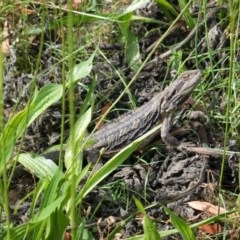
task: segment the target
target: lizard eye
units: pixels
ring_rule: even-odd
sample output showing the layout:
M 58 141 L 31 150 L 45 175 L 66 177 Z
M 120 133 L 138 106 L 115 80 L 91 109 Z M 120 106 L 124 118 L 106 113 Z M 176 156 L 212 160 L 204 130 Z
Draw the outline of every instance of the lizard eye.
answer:
M 188 74 L 184 74 L 182 77 L 182 79 L 184 82 L 189 81 L 189 75 Z

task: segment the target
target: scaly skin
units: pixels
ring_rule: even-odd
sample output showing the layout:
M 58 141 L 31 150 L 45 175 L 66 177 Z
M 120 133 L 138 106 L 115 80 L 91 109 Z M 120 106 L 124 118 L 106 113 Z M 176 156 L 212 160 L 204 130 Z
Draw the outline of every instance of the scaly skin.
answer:
M 117 152 L 154 127 L 161 123 L 163 124 L 161 131 L 161 137 L 165 143 L 178 147 L 180 144 L 173 136 L 169 135 L 169 132 L 171 125 L 172 116 L 189 97 L 197 85 L 201 80 L 202 74 L 200 70 L 190 70 L 192 71 L 187 71 L 182 74 L 172 83 L 161 92 L 154 96 L 151 100 L 140 107 L 116 119 L 112 122 L 105 125 L 102 128 L 92 135 L 91 139 L 95 140 L 95 143 L 88 148 L 86 150 L 90 162 L 95 162 L 99 155 L 100 150 L 104 148 L 104 152 L 103 156 L 110 156 Z M 156 132 L 149 138 L 151 139 L 158 133 Z

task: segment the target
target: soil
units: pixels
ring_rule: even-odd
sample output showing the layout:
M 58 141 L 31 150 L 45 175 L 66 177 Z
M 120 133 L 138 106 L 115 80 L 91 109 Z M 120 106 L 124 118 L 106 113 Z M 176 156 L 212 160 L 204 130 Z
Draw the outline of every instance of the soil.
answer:
M 116 171 L 103 181 L 99 187 L 89 194 L 85 201 L 85 208 L 97 209 L 94 219 L 88 220 L 86 225 L 95 235 L 97 239 L 106 239 L 109 234 L 119 222 L 125 220 L 125 224 L 120 232 L 120 239 L 144 233 L 140 213 L 134 214 L 137 210 L 132 197 L 140 198 L 145 197 L 146 205 L 157 204 L 151 208 L 145 212 L 153 219 L 157 220 L 157 230 L 164 230 L 174 228 L 169 221 L 169 215 L 164 211 L 163 204 L 185 220 L 200 221 L 197 217 L 199 211 L 191 208 L 186 203 L 193 200 L 210 202 L 214 204 L 218 204 L 217 193 L 222 157 L 202 156 L 194 153 L 180 152 L 176 149 L 164 145 L 158 136 L 148 148 L 135 153 Z M 6 54 L 4 80 L 4 112 L 6 121 L 16 112 L 24 107 L 31 96 L 35 87 L 39 88 L 51 82 L 61 82 L 62 76 L 62 64 L 56 64 L 62 55 L 58 53 L 63 50 L 61 35 L 55 29 L 50 32 L 46 30 L 42 40 L 38 34 L 26 39 L 27 47 L 21 42 L 16 41 L 18 35 L 15 30 L 9 37 L 11 51 Z M 176 28 L 165 38 L 163 43 L 159 46 L 129 89 L 133 97 L 136 107 L 146 102 L 165 87 L 173 77 L 179 66 L 183 63 L 185 69 L 205 69 L 210 63 L 209 58 L 205 57 L 208 50 L 206 46 L 205 29 L 200 27 L 197 32 L 199 41 L 196 48 L 194 36 L 178 51 L 163 59 L 159 58 L 161 54 L 167 51 L 169 47 L 180 42 L 186 38 L 191 31 L 181 19 Z M 76 117 L 80 111 L 87 92 L 83 86 L 89 86 L 95 77 L 96 83 L 94 92 L 95 100 L 93 119 L 89 127 L 89 132 L 93 129 L 102 109 L 115 100 L 124 89 L 124 83 L 119 77 L 119 73 L 127 84 L 136 72 L 128 64 L 124 56 L 124 46 L 120 38 L 111 34 L 104 43 L 102 39 L 98 46 L 108 61 L 100 53 L 95 56 L 93 71 L 75 87 Z M 171 132 L 182 142 L 190 143 L 196 146 L 206 144 L 211 147 L 219 148 L 223 147 L 224 132 L 220 126 L 211 121 L 208 116 L 209 122 L 187 118 L 193 110 L 208 113 L 213 107 L 218 110 L 224 108 L 224 101 L 219 88 L 213 92 L 205 92 L 201 99 L 207 99 L 208 103 L 204 105 L 197 101 L 189 101 L 177 115 Z M 62 111 L 60 101 L 52 107 L 28 128 L 20 152 L 31 152 L 40 154 L 48 148 L 60 142 L 60 131 Z M 151 48 L 166 30 L 169 26 L 139 22 L 132 22 L 131 27 L 132 33 L 138 36 L 139 47 L 142 62 L 147 56 Z M 20 165 L 15 170 L 9 194 L 11 212 L 15 209 L 17 202 L 34 189 L 37 179 Z M 237 159 L 233 156 L 226 161 L 224 173 L 223 186 L 229 191 L 236 192 L 238 185 Z M 106 120 L 111 120 L 135 107 L 126 93 L 108 115 Z M 164 14 L 155 2 L 151 2 L 148 6 L 137 11 L 138 15 L 164 21 Z M 222 34 L 226 25 L 221 23 L 218 27 L 218 35 L 213 37 L 211 48 L 215 50 L 229 47 L 228 39 L 224 39 Z M 27 220 L 30 202 L 25 201 L 16 214 L 11 215 L 13 224 L 17 225 Z M 97 47 L 92 40 L 80 55 L 76 57 L 76 62 L 86 60 Z M 162 196 L 167 193 L 171 196 L 179 195 L 193 186 L 192 192 L 176 200 L 163 201 Z M 221 68 L 221 64 L 219 60 L 229 53 L 222 51 L 218 55 L 217 50 L 213 58 L 216 69 Z M 44 44 L 37 77 L 32 70 L 37 66 L 37 56 L 40 50 L 41 40 Z M 201 169 L 203 160 L 208 162 L 204 171 L 204 178 L 202 183 L 194 187 L 194 183 L 200 178 Z M 218 17 L 216 13 L 207 22 L 210 32 L 218 22 Z M 76 48 L 83 45 L 78 38 L 79 30 L 76 26 L 75 44 Z M 233 140 L 229 141 L 228 149 L 233 151 L 237 149 L 237 142 Z M 33 24 L 34 14 L 28 16 L 27 22 Z M 211 97 L 217 95 L 219 100 L 215 106 Z M 94 26 L 89 26 L 89 36 L 95 32 Z M 175 235 L 165 239 L 181 239 L 180 235 Z M 68 124 L 66 119 L 66 140 L 68 135 Z M 193 57 L 192 52 L 196 50 L 200 54 Z M 106 35 L 112 31 L 106 29 Z M 222 71 L 222 76 L 229 73 Z M 127 218 L 132 214 L 132 218 Z

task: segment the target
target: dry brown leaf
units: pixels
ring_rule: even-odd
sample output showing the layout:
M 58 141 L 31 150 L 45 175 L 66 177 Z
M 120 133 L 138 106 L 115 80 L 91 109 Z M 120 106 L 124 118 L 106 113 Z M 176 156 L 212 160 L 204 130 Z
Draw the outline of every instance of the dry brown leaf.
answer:
M 30 15 L 36 13 L 36 11 L 31 9 L 20 6 L 20 12 L 23 14 Z
M 222 231 L 222 226 L 219 224 L 215 223 L 213 224 L 208 224 L 201 226 L 197 227 L 200 228 L 198 229 L 205 233 L 210 234 L 214 234 L 221 233 Z
M 140 212 L 136 214 L 136 217 L 140 219 L 143 219 L 144 218 L 144 214 Z
M 73 8 L 75 9 L 80 8 L 78 7 L 82 4 L 83 0 L 73 0 Z
M 110 102 L 106 104 L 101 110 L 101 116 L 104 115 L 111 106 L 113 104 Z M 96 129 L 100 129 L 103 125 L 104 123 L 101 119 L 97 121 L 96 124 Z
M 71 240 L 71 233 L 70 232 L 66 232 L 64 238 L 64 240 Z
M 73 0 L 72 5 L 72 9 L 76 10 L 77 9 L 81 6 L 82 3 L 83 5 L 83 0 Z M 64 9 L 68 9 L 68 5 L 66 4 L 61 7 Z
M 188 202 L 187 204 L 194 209 L 201 211 L 207 212 L 212 214 L 217 215 L 218 213 L 223 214 L 221 213 L 225 213 L 228 211 L 223 208 L 212 204 L 207 202 L 199 201 L 190 201 L 192 202 Z
M 17 9 L 18 13 L 19 13 L 27 15 L 30 15 L 36 13 L 36 11 L 25 6 L 24 7 L 21 1 L 16 1 L 16 3 L 15 1 L 16 7 L 15 12 Z

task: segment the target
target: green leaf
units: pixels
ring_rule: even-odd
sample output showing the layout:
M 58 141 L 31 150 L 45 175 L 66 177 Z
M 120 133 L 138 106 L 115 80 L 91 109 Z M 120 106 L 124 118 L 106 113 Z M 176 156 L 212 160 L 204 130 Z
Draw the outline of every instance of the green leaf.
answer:
M 90 105 L 93 109 L 94 101 L 94 92 L 96 80 L 94 79 L 93 79 L 87 93 L 87 96 L 85 98 L 83 103 L 81 107 L 80 116 L 82 116 L 87 110 Z
M 132 15 L 133 14 L 129 13 L 127 14 L 118 19 L 122 21 L 118 23 L 122 34 L 124 37 L 124 53 L 126 60 L 128 64 L 132 69 L 137 70 L 140 66 L 142 64 L 141 57 L 139 49 L 138 39 L 130 30 L 130 23 Z
M 44 232 L 45 235 L 47 230 L 50 235 L 49 230 L 49 226 L 51 223 L 51 218 L 52 214 L 59 214 L 56 212 L 62 212 L 64 207 L 65 206 L 68 193 L 68 191 L 66 188 L 67 185 L 69 187 L 70 183 L 67 182 L 65 177 L 63 173 L 59 170 L 58 170 L 53 177 L 46 185 L 42 195 L 41 202 L 37 212 L 32 217 L 30 220 L 30 223 L 38 223 L 34 229 L 32 236 L 33 239 L 39 239 Z M 66 219 L 64 219 L 65 223 Z
M 22 165 L 38 178 L 44 178 L 48 177 L 50 179 L 52 178 L 58 169 L 58 167 L 53 161 L 43 158 L 45 157 L 39 156 L 33 156 L 32 154 L 24 153 L 22 154 L 20 154 L 17 159 Z
M 49 178 L 41 178 L 37 183 L 32 192 L 31 205 L 29 212 L 29 219 L 33 219 L 32 218 L 36 212 L 35 209 L 38 208 L 39 208 L 39 199 L 43 198 L 42 197 L 42 193 L 46 191 L 45 190 L 49 184 L 50 180 Z
M 58 195 L 62 196 L 66 196 L 67 192 L 66 191 L 62 191 L 65 186 L 66 181 L 65 176 L 62 171 L 58 169 L 53 177 L 50 181 L 44 192 L 44 194 L 42 198 L 40 207 L 39 208 L 39 212 L 46 207 L 58 197 Z
M 65 181 L 64 174 L 59 170 L 58 170 L 48 184 L 43 193 L 40 206 L 38 210 L 34 216 L 30 219 L 30 223 L 38 223 L 38 224 L 34 229 L 33 235 L 34 239 L 38 239 L 41 234 L 46 231 L 46 226 L 48 230 L 49 231 L 48 227 L 51 222 L 51 218 L 49 217 L 53 214 L 61 214 L 63 210 L 64 206 L 66 202 L 65 200 L 68 193 L 64 188 L 67 184 L 66 179 Z M 66 222 L 66 218 L 64 218 L 64 223 Z
M 126 35 L 125 50 L 125 54 L 126 60 L 129 66 L 136 71 L 140 66 L 142 64 L 141 57 L 139 49 L 138 38 L 135 36 L 129 31 L 127 37 Z
M 50 224 L 47 225 L 46 228 L 47 226 L 46 232 L 45 239 L 64 239 L 64 235 L 66 231 L 66 229 L 69 224 L 69 218 L 60 210 L 54 211 L 50 218 Z
M 132 13 L 131 17 L 131 21 L 140 21 L 146 23 L 152 23 L 164 25 L 169 26 L 169 23 L 155 19 L 145 17 L 138 15 L 133 15 Z
M 189 239 L 193 240 L 196 239 L 193 233 L 193 232 L 186 222 L 184 221 L 171 211 L 167 208 L 164 208 L 167 213 L 170 214 L 171 217 L 171 221 L 174 226 L 179 232 L 183 239 Z
M 78 14 L 76 15 L 71 16 L 71 19 L 73 26 L 81 26 L 86 23 L 97 21 L 97 23 L 101 23 L 101 21 L 107 21 L 116 22 L 119 15 L 120 14 L 112 13 L 111 14 L 111 15 L 102 13 L 97 15 L 96 13 L 94 14 L 83 12 L 78 11 Z M 50 30 L 59 28 L 59 26 L 67 26 L 69 22 L 69 16 L 64 16 L 66 15 L 63 16 L 51 21 L 48 26 L 49 31 Z M 32 35 L 34 32 L 34 30 L 30 28 L 30 32 L 29 30 L 26 30 L 26 33 L 29 34 L 31 33 Z M 42 29 L 41 33 L 43 31 Z
M 157 231 L 156 224 L 146 215 L 144 215 L 144 219 L 143 223 L 144 222 L 143 226 L 144 234 L 144 238 L 142 239 L 147 240 L 160 240 L 161 238 L 159 232 Z
M 232 211 L 214 216 L 204 220 L 190 225 L 190 228 L 195 228 L 204 225 L 219 221 L 222 219 L 222 220 L 226 220 L 226 217 L 229 216 L 235 212 L 239 211 L 237 210 L 232 210 Z M 162 238 L 167 237 L 174 234 L 179 233 L 178 229 L 172 229 L 168 230 L 160 231 L 159 233 Z M 126 240 L 142 240 L 144 236 L 143 235 L 139 235 L 137 236 L 131 237 Z M 192 239 L 190 238 L 182 238 L 185 239 Z M 193 239 L 195 239 L 194 237 Z
M 134 196 L 134 200 L 137 207 L 139 211 L 143 214 L 144 214 L 143 228 L 144 230 L 144 238 L 142 239 L 150 240 L 161 239 L 159 232 L 157 231 L 156 224 L 148 217 L 144 208 L 140 201 L 136 198 Z
M 192 29 L 195 27 L 195 20 L 191 15 L 188 7 L 187 9 L 186 6 L 187 5 L 189 4 L 189 1 L 183 0 L 179 0 L 179 5 L 182 12 L 184 9 L 183 16 L 184 18 L 189 27 Z
M 63 90 L 61 85 L 55 84 L 49 84 L 40 89 L 40 91 L 36 93 L 33 99 L 23 110 L 16 114 L 10 119 L 6 125 L 4 135 L 7 143 L 14 139 L 15 140 L 19 138 L 24 131 L 27 126 L 28 126 L 41 114 L 50 106 L 54 103 L 58 101 L 62 96 Z
M 48 206 L 47 206 L 39 211 L 35 216 L 32 221 L 35 223 L 38 222 L 46 220 L 56 209 L 60 206 L 63 201 L 65 197 L 65 195 L 63 195 L 59 197 L 55 200 L 49 203 Z
M 178 13 L 175 9 L 168 1 L 164 0 L 155 0 L 161 8 L 165 14 L 169 19 L 170 19 L 174 18 L 171 16 L 175 16 L 175 18 L 178 14 Z
M 70 134 L 67 144 L 65 155 L 65 165 L 68 170 L 76 164 L 79 165 L 79 164 L 74 157 L 78 155 L 81 150 L 83 150 L 83 139 L 85 135 L 87 128 L 91 120 L 91 117 L 92 111 L 90 107 L 77 121 L 74 127 L 72 132 Z
M 145 214 L 145 210 L 143 206 L 140 201 L 136 198 L 134 197 L 135 204 L 140 212 L 144 214 Z
M 95 239 L 89 229 L 85 228 L 85 226 L 82 222 L 77 228 L 76 237 L 76 239 L 87 240 L 93 240 Z
M 2 234 L 1 234 L 0 238 L 6 240 L 13 239 L 18 240 L 27 239 L 31 239 L 31 235 L 32 231 L 34 228 L 36 224 L 32 224 L 26 223 L 28 224 L 23 224 L 13 227 L 9 229 L 9 237 L 6 233 L 6 231 Z
M 93 61 L 96 51 L 90 56 L 90 58 L 89 59 L 74 66 L 74 67 L 70 72 L 68 78 L 67 87 L 69 87 L 75 83 L 79 80 L 87 76 L 88 76 L 92 69 L 93 65 Z
M 50 106 L 54 103 L 58 101 L 62 96 L 63 90 L 61 85 L 55 84 L 48 84 L 35 93 L 34 97 L 23 110 L 16 114 L 10 119 L 6 125 L 4 130 L 1 136 L 4 137 L 4 149 L 0 149 L 0 158 L 2 159 L 0 167 L 0 174 L 3 169 L 8 161 L 11 155 L 16 141 L 24 132 L 27 127 L 41 114 Z
M 49 107 L 54 103 L 58 101 L 62 97 L 63 91 L 62 85 L 58 84 L 50 84 L 46 85 L 40 89 L 36 96 L 30 104 L 30 110 L 28 118 L 28 126 L 41 114 Z
M 122 35 L 126 38 L 127 38 L 129 31 L 130 24 L 132 15 L 132 13 L 127 13 L 129 14 L 126 14 L 120 17 L 119 20 L 120 20 L 119 25 Z

